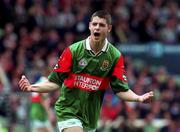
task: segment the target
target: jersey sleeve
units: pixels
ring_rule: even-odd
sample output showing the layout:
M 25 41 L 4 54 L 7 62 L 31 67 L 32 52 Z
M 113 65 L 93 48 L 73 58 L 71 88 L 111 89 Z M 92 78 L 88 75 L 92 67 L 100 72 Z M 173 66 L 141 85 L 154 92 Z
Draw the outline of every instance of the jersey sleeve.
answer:
M 126 75 L 126 73 L 124 65 L 124 60 L 122 55 L 121 55 L 114 67 L 113 70 L 111 77 L 111 80 L 110 85 L 112 89 L 115 93 L 117 93 L 121 91 L 125 91 L 129 89 L 128 83 Z
M 49 81 L 54 82 L 60 86 L 62 85 L 64 80 L 68 75 L 68 74 L 71 70 L 72 64 L 72 54 L 70 50 L 70 48 L 66 48 L 63 52 L 58 61 L 53 70 L 48 77 Z

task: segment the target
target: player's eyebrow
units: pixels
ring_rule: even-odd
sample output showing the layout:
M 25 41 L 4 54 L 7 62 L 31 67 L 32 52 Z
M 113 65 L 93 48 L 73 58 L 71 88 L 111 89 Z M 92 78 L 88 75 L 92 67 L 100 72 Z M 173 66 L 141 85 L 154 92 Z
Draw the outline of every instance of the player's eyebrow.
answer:
M 105 27 L 105 24 L 104 23 L 92 22 L 92 25 L 96 26 L 98 23 L 101 27 Z

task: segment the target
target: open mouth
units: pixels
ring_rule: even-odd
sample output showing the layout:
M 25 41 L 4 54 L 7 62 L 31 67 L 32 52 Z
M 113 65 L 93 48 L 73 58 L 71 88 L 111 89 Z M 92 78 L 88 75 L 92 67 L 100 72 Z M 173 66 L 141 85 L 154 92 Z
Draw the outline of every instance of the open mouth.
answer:
M 100 33 L 95 32 L 94 35 L 95 37 L 99 37 L 100 35 Z

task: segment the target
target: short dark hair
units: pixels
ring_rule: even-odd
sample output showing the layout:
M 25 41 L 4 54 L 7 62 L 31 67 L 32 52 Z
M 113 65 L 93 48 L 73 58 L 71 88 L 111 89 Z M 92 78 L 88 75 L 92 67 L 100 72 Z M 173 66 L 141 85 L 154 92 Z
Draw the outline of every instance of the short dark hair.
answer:
M 97 16 L 101 18 L 104 18 L 107 22 L 107 24 L 111 24 L 111 20 L 112 22 L 110 13 L 105 10 L 101 10 L 94 12 L 91 17 L 91 22 L 93 18 Z

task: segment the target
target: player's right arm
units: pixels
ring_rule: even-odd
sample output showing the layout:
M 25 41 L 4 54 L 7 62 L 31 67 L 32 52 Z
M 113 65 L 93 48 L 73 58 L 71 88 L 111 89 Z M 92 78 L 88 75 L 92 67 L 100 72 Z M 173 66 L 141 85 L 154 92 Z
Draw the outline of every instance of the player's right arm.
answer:
M 72 54 L 70 48 L 66 48 L 63 52 L 58 61 L 58 62 L 55 67 L 52 73 L 48 76 L 48 80 L 40 83 L 38 83 L 31 85 L 28 79 L 23 75 L 20 81 L 19 82 L 20 89 L 23 91 L 32 92 L 38 92 L 40 93 L 53 91 L 57 89 L 63 84 L 64 80 L 68 75 L 68 74 L 71 70 L 72 66 Z
M 42 82 L 35 84 L 30 84 L 29 80 L 23 75 L 20 81 L 19 82 L 20 89 L 23 91 L 30 92 L 37 92 L 41 93 L 53 91 L 58 89 L 60 87 L 55 83 L 51 82 L 47 80 L 47 81 Z

